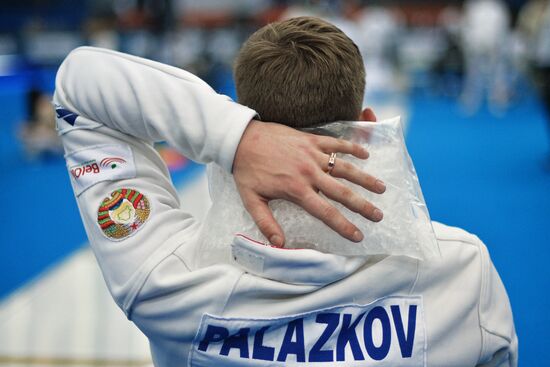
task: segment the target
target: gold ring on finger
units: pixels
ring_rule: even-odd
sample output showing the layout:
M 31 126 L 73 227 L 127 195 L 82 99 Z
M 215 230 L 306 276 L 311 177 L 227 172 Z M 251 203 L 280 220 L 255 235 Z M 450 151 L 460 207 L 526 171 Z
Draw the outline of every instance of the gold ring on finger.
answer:
M 327 174 L 328 172 L 329 176 L 334 168 L 336 159 L 336 153 L 331 153 L 329 158 L 328 165 Z

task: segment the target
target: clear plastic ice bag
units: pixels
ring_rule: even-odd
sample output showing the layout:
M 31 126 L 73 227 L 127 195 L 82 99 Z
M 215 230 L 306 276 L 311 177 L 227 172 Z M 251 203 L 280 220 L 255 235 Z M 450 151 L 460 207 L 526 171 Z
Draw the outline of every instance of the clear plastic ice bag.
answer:
M 271 201 L 269 205 L 286 236 L 285 248 L 308 248 L 323 252 L 350 256 L 382 254 L 406 256 L 421 259 L 439 255 L 439 249 L 416 173 L 405 144 L 400 117 L 377 122 L 337 122 L 304 130 L 315 134 L 334 136 L 360 144 L 368 149 L 370 156 L 367 160 L 361 160 L 349 155 L 337 155 L 336 164 L 342 159 L 350 162 L 384 182 L 387 188 L 385 193 L 381 195 L 372 193 L 345 180 L 341 181 L 382 210 L 385 216 L 380 223 L 374 223 L 355 213 L 338 203 L 327 199 L 364 233 L 364 238 L 360 243 L 354 243 L 343 238 L 317 219 L 298 206 L 288 201 L 278 200 Z M 227 255 L 234 235 L 240 233 L 263 242 L 268 242 L 255 225 L 252 219 L 243 206 L 232 176 L 217 165 L 211 164 L 208 168 L 210 191 L 213 203 L 199 236 L 202 264 L 215 263 L 223 260 Z

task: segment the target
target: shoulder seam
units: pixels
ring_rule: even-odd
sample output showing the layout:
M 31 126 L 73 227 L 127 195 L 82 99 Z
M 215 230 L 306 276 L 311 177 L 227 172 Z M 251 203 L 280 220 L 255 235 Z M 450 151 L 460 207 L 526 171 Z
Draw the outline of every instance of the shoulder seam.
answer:
M 153 271 L 163 262 L 169 257 L 181 246 L 186 242 L 173 235 L 174 242 L 170 244 L 170 238 L 164 244 L 150 255 L 149 261 L 153 260 L 156 253 L 160 257 L 148 267 L 147 262 L 141 265 L 135 272 L 133 277 L 135 283 L 128 291 L 121 307 L 124 312 L 130 320 L 135 301 Z M 163 254 L 158 254 L 164 251 L 166 252 Z M 187 264 L 183 263 L 188 268 L 189 268 Z M 178 256 L 177 258 L 181 260 Z
M 415 279 L 413 282 L 409 291 L 409 295 L 412 295 L 420 277 L 420 260 L 418 259 L 416 259 L 416 274 Z
M 224 315 L 225 313 L 226 308 L 237 286 L 242 278 L 246 272 L 241 269 L 238 270 L 241 272 L 241 273 L 237 279 L 235 281 L 230 291 L 231 292 L 228 292 L 227 296 L 223 303 L 223 305 L 221 309 L 221 315 Z
M 182 263 L 187 269 L 190 273 L 192 271 L 191 269 L 184 259 L 176 253 L 176 252 L 179 247 L 178 247 L 170 254 L 172 254 L 182 262 Z
M 500 338 L 503 339 L 510 344 L 512 339 L 504 335 L 502 335 L 496 332 L 490 330 L 485 327 L 486 326 L 480 325 L 481 329 L 488 333 L 492 335 Z
M 470 245 L 475 247 L 479 247 L 479 245 L 475 242 L 478 242 L 474 240 L 458 239 L 448 239 L 450 238 L 441 239 L 437 237 L 436 238 L 438 242 L 460 242 L 464 244 Z
M 161 259 L 153 266 L 149 270 L 146 275 L 144 275 L 140 283 L 139 281 L 139 286 L 135 287 L 135 291 L 133 296 L 131 302 L 128 306 L 123 308 L 124 311 L 129 319 L 131 320 L 131 315 L 135 304 L 135 300 L 140 294 L 143 287 L 147 283 L 148 279 L 157 267 L 161 265 L 164 261 L 172 255 L 174 255 L 173 251 L 165 255 L 162 259 Z M 187 267 L 188 267 L 186 263 L 182 263 Z M 180 258 L 176 256 L 178 259 Z
M 479 296 L 477 302 L 477 312 L 480 329 L 481 347 L 479 352 L 478 361 L 480 360 L 485 352 L 486 345 L 485 340 L 483 333 L 484 328 L 483 326 L 481 314 L 481 301 L 484 294 L 484 287 L 486 280 L 485 268 L 484 263 L 484 259 L 485 257 L 482 248 L 478 245 L 478 250 L 480 258 L 480 273 Z

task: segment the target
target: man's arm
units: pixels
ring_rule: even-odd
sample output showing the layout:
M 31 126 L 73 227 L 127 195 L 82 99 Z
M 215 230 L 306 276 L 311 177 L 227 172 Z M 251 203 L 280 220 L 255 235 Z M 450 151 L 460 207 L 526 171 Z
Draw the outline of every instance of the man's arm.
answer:
M 355 241 L 362 240 L 362 235 L 354 225 L 318 194 L 319 191 L 373 221 L 381 220 L 381 213 L 371 204 L 325 173 L 329 153 L 336 152 L 355 155 L 360 158 L 368 158 L 368 153 L 360 146 L 334 138 L 313 136 L 276 124 L 255 122 L 248 124 L 256 112 L 231 101 L 228 97 L 217 94 L 202 80 L 182 70 L 148 60 L 108 50 L 85 47 L 74 50 L 59 69 L 56 98 L 60 110 L 75 113 L 88 122 L 88 128 L 102 125 L 146 141 L 166 140 L 191 159 L 204 163 L 215 161 L 229 171 L 233 171 L 243 202 L 264 235 L 277 245 L 284 244 L 284 234 L 274 219 L 267 205 L 268 200 L 282 198 L 295 202 L 346 238 Z M 374 192 L 383 192 L 384 188 L 376 179 L 341 160 L 333 172 L 334 176 L 346 179 Z M 78 124 L 60 119 L 62 133 L 81 128 Z
M 510 302 L 505 288 L 491 260 L 487 249 L 485 245 L 481 243 L 480 247 L 482 258 L 482 280 L 479 309 L 480 324 L 482 337 L 482 349 L 479 362 L 478 367 L 517 367 L 518 363 L 518 342 Z

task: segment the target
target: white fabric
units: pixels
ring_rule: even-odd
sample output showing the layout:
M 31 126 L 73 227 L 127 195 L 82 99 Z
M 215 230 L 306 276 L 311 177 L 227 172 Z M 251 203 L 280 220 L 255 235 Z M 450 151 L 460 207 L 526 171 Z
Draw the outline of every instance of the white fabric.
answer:
M 200 80 L 183 71 L 153 62 L 105 50 L 82 48 L 71 53 L 60 68 L 56 83 L 55 103 L 79 115 L 73 125 L 80 127 L 62 134 L 66 154 L 102 144 L 130 145 L 136 168 L 136 178 L 99 182 L 82 192 L 77 201 L 90 242 L 114 299 L 131 320 L 149 337 L 155 366 L 198 366 L 203 361 L 217 361 L 215 365 L 330 366 L 408 365 L 407 361 L 426 366 L 517 366 L 517 341 L 510 307 L 506 292 L 483 244 L 478 238 L 459 229 L 433 223 L 442 254 L 441 258 L 424 262 L 400 256 L 347 257 L 310 250 L 287 250 L 268 247 L 237 235 L 232 244 L 235 262 L 196 268 L 198 223 L 181 210 L 165 165 L 151 145 L 151 141 L 165 139 L 194 160 L 217 163 L 229 171 L 240 136 L 254 112 L 216 94 Z M 105 197 L 118 188 L 133 188 L 147 197 L 152 211 L 138 232 L 123 240 L 113 241 L 105 235 L 98 224 L 98 208 Z M 204 334 L 213 320 L 223 320 L 219 333 Z M 262 340 L 259 327 L 267 324 L 277 325 L 283 329 L 267 329 Z M 239 329 L 236 335 L 223 335 L 230 327 Z M 315 358 L 335 361 L 308 363 Z M 57 118 L 61 129 L 66 120 Z

